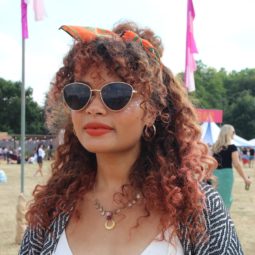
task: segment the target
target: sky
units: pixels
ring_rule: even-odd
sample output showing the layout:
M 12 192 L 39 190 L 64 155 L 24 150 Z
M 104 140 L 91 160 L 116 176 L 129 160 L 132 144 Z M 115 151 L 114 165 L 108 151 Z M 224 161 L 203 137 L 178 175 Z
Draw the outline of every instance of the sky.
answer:
M 43 105 L 50 83 L 59 67 L 61 67 L 63 58 L 72 44 L 72 38 L 58 28 L 62 25 L 76 25 L 97 27 L 111 29 L 118 21 L 131 20 L 143 27 L 149 27 L 161 38 L 165 49 L 162 60 L 174 73 L 183 72 L 185 65 L 186 23 L 187 0 L 124 0 L 44 0 L 45 9 L 47 14 L 44 20 L 36 22 L 31 1 L 28 6 L 28 23 L 29 37 L 25 43 L 25 55 L 26 59 L 25 72 L 25 86 L 33 88 L 33 98 L 39 105 Z M 255 0 L 193 0 L 196 16 L 194 22 L 194 34 L 199 53 L 194 58 L 198 60 L 202 60 L 205 65 L 213 67 L 217 69 L 224 68 L 229 72 L 233 70 L 239 71 L 246 68 L 255 68 Z M 12 81 L 21 81 L 22 62 L 21 23 L 20 0 L 0 0 L 0 77 Z

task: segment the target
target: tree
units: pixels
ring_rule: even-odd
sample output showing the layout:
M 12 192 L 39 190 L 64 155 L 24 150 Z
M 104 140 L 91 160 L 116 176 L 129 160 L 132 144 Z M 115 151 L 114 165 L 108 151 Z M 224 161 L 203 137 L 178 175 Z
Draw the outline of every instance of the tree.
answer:
M 0 79 L 0 131 L 7 132 L 13 134 L 20 134 L 21 118 L 21 82 L 17 82 L 7 81 L 1 78 Z M 37 103 L 33 101 L 32 95 L 33 91 L 31 87 L 25 90 L 26 104 L 26 134 L 46 134 L 47 132 L 44 126 L 44 113 L 43 109 Z
M 255 121 L 253 117 L 255 112 L 255 97 L 250 94 L 249 90 L 243 90 L 238 96 L 232 103 L 229 107 L 225 114 L 224 118 L 224 122 L 229 123 L 230 123 L 234 126 L 236 130 L 239 135 L 246 138 L 247 139 L 251 139 L 255 137 Z
M 255 111 L 255 107 L 254 103 L 255 97 L 255 69 L 244 69 L 239 72 L 235 71 L 228 73 L 223 68 L 218 71 L 212 67 L 208 67 L 200 61 L 197 62 L 197 70 L 195 73 L 196 90 L 188 95 L 194 103 L 196 107 L 210 109 L 221 109 L 224 111 L 223 124 L 232 124 L 235 128 L 238 134 L 247 139 L 255 138 L 255 121 L 254 117 Z
M 214 108 L 223 109 L 226 102 L 225 101 L 225 94 L 226 92 L 223 81 L 226 74 L 223 68 L 219 73 L 216 69 L 209 67 L 205 66 L 200 60 L 197 64 L 197 71 L 195 72 L 196 90 L 197 91 L 193 92 L 193 97 L 199 102 L 197 106 L 201 108 L 205 108 L 210 109 Z

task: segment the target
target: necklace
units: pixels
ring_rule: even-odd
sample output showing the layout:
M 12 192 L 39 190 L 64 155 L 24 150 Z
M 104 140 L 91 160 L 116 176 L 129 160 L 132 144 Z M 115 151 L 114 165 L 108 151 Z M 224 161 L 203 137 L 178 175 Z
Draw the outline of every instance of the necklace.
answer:
M 100 212 L 100 215 L 104 217 L 106 221 L 105 222 L 104 226 L 106 230 L 111 230 L 115 228 L 116 224 L 116 223 L 113 217 L 118 214 L 124 209 L 128 208 L 132 208 L 142 197 L 140 193 L 137 193 L 134 199 L 130 201 L 129 201 L 122 207 L 112 210 L 106 210 L 101 204 L 98 199 L 96 199 L 94 204 L 96 209 Z

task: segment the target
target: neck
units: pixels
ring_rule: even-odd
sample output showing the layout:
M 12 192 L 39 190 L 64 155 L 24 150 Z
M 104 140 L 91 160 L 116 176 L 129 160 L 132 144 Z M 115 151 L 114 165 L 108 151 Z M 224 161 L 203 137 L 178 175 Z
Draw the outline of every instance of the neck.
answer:
M 100 153 L 96 155 L 97 159 L 97 174 L 95 186 L 95 191 L 98 193 L 110 193 L 112 194 L 120 190 L 121 186 L 125 184 L 129 184 L 129 177 L 130 171 L 140 152 L 140 147 L 136 147 L 131 150 L 122 152 L 114 153 Z

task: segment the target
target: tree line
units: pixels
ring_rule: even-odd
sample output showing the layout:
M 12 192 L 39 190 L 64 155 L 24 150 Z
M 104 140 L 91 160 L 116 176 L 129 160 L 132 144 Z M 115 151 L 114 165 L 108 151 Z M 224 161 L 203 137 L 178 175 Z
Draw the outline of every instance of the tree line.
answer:
M 0 132 L 7 132 L 10 134 L 20 134 L 21 124 L 21 82 L 14 82 L 0 78 Z M 44 107 L 39 106 L 38 103 L 33 100 L 33 91 L 30 87 L 25 90 L 26 106 L 26 134 L 47 134 L 48 132 L 44 124 Z
M 193 102 L 198 108 L 213 109 L 220 109 L 224 111 L 223 116 L 223 124 L 229 124 L 233 125 L 238 135 L 248 140 L 255 138 L 255 69 L 245 69 L 238 72 L 236 71 L 228 72 L 223 68 L 217 71 L 216 68 L 208 67 L 199 60 L 197 63 L 197 69 L 195 73 L 195 78 L 196 88 L 195 92 L 190 93 L 190 96 Z
M 221 109 L 224 111 L 223 120 L 223 124 L 231 124 L 235 127 L 237 134 L 247 139 L 255 138 L 255 69 L 245 69 L 238 72 L 236 71 L 228 72 L 223 68 L 219 70 L 207 66 L 198 60 L 195 75 L 196 90 L 188 95 L 196 107 L 208 109 Z M 16 82 L 10 81 L 0 78 L 0 132 L 7 132 L 11 134 L 20 134 L 21 96 L 21 82 Z M 32 88 L 26 88 L 26 134 L 49 134 L 49 131 L 45 125 L 45 116 L 46 106 L 40 106 L 32 99 L 33 92 Z M 183 78 L 183 73 L 176 75 Z M 48 106 L 47 113 L 51 110 Z M 46 103 L 47 98 L 44 99 Z

